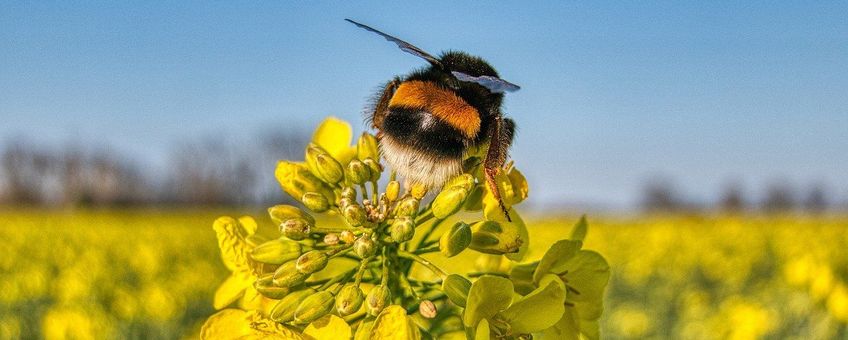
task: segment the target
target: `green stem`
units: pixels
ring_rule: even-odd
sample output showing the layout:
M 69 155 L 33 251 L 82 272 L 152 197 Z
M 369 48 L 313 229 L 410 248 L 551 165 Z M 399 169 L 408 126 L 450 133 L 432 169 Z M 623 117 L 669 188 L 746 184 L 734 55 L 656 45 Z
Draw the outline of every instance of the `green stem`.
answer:
M 433 246 L 435 247 L 424 248 L 418 249 L 413 252 L 414 254 L 418 255 L 435 252 L 439 252 L 440 250 L 439 246 Z
M 469 277 L 478 277 L 486 275 L 500 276 L 501 277 L 509 278 L 509 276 L 507 273 L 495 272 L 474 272 L 466 274 Z
M 372 192 L 372 202 L 376 202 L 374 203 L 377 204 L 378 194 L 378 190 L 379 190 L 377 181 L 373 181 L 371 182 Z
M 388 282 L 389 270 L 387 260 L 388 260 L 387 253 L 387 249 L 389 248 L 384 246 L 382 250 L 382 270 L 381 285 L 386 286 Z
M 345 280 L 355 273 L 356 268 L 352 268 L 343 274 L 336 276 L 332 278 L 326 282 L 321 286 L 317 289 L 320 291 L 324 290 L 328 288 L 334 284 L 342 281 Z
M 443 279 L 448 275 L 446 272 L 439 268 L 431 262 L 429 260 L 425 259 L 418 255 L 404 251 L 398 251 L 398 256 L 404 258 L 410 259 L 426 267 Z
M 445 219 L 436 219 L 429 225 L 424 233 L 417 243 L 415 247 L 415 249 L 419 249 L 428 239 L 431 235 L 444 220 Z
M 355 278 L 355 286 L 359 286 L 362 280 L 362 277 L 364 274 L 366 267 L 370 261 L 375 257 L 373 256 L 367 258 L 362 260 L 359 267 L 358 268 Z

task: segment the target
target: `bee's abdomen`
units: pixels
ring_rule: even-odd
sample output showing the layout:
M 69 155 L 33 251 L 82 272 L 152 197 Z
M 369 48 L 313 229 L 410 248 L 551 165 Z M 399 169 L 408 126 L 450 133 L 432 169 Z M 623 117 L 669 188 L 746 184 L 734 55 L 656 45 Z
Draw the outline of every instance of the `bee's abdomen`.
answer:
M 399 85 L 389 102 L 388 106 L 390 110 L 396 109 L 420 109 L 428 112 L 431 117 L 451 127 L 459 134 L 468 139 L 474 138 L 480 132 L 481 124 L 481 117 L 477 110 L 454 92 L 429 81 L 412 80 L 405 81 Z
M 456 128 L 434 117 L 432 113 L 421 109 L 393 107 L 384 119 L 381 131 L 384 135 L 391 137 L 394 142 L 422 153 L 439 158 L 462 158 L 468 141 Z

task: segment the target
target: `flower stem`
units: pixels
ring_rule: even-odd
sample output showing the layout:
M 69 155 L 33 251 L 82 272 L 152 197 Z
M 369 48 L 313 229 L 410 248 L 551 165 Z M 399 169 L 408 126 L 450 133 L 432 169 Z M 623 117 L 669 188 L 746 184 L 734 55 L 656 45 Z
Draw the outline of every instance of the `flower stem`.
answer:
M 439 246 L 435 246 L 433 247 L 417 249 L 413 253 L 417 255 L 435 252 L 441 251 L 440 250 Z
M 445 219 L 436 219 L 429 225 L 416 245 L 414 249 L 418 249 L 421 248 L 422 244 L 424 244 L 435 230 L 444 220 Z
M 418 255 L 404 251 L 398 251 L 397 253 L 399 257 L 410 259 L 426 267 L 443 279 L 448 275 L 446 272 L 439 268 L 431 262 L 429 260 L 425 259 Z

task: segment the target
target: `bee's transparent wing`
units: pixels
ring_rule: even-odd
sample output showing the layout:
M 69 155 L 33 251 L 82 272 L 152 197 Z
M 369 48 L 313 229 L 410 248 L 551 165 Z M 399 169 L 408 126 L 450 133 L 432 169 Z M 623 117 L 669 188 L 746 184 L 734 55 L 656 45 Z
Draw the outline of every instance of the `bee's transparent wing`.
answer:
M 402 50 L 408 53 L 415 55 L 424 59 L 435 66 L 442 67 L 442 66 L 438 59 L 417 47 L 409 43 L 375 29 L 369 26 L 356 22 L 350 19 L 344 19 L 347 21 L 359 27 L 372 32 L 380 35 L 389 41 L 394 43 Z
M 489 76 L 473 76 L 457 71 L 452 71 L 453 76 L 459 80 L 465 82 L 473 82 L 485 87 L 493 93 L 513 92 L 519 90 L 519 86 L 497 77 Z

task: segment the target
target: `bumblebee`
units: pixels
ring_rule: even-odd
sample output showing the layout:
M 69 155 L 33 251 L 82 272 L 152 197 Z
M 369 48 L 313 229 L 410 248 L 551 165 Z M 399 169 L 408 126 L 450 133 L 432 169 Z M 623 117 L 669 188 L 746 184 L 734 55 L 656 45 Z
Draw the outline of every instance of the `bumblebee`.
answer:
M 494 68 L 481 58 L 457 51 L 447 51 L 437 58 L 402 40 L 350 19 L 345 20 L 357 26 L 377 34 L 394 43 L 402 50 L 426 60 L 430 65 L 404 76 L 395 77 L 380 88 L 366 114 L 371 126 L 377 130 L 382 154 L 389 165 L 410 184 L 421 184 L 428 188 L 438 188 L 451 178 L 461 173 L 463 161 L 469 148 L 488 145 L 483 165 L 486 182 L 509 220 L 508 214 L 495 184 L 495 176 L 505 163 L 515 130 L 515 121 L 504 117 L 501 107 L 504 93 L 519 90 L 518 86 L 500 78 Z

